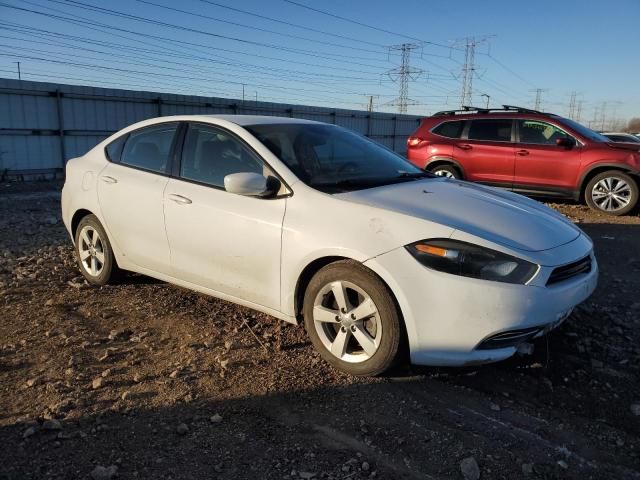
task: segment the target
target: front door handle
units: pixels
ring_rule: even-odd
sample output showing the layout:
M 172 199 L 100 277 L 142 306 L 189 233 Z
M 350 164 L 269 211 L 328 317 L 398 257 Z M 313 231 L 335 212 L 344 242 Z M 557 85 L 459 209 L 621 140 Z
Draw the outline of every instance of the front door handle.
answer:
M 525 156 L 529 155 L 529 151 L 527 150 L 520 150 L 515 153 L 520 156 Z
M 168 198 L 174 202 L 180 204 L 191 204 L 192 200 L 184 196 L 177 194 L 170 194 L 169 193 Z
M 101 175 L 101 180 L 106 183 L 113 184 L 117 183 L 119 181 L 115 178 L 110 176 L 104 175 L 102 177 Z
M 472 146 L 468 144 L 456 144 L 457 147 L 463 150 L 471 150 L 472 148 Z

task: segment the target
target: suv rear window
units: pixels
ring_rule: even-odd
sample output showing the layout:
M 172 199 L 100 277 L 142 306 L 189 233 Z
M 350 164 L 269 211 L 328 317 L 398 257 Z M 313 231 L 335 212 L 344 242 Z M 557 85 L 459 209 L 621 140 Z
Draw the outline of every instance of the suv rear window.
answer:
M 464 125 L 464 121 L 448 121 L 450 122 L 445 122 L 435 127 L 432 131 L 432 133 L 445 137 L 450 138 L 460 138 Z
M 469 130 L 468 139 L 473 140 L 500 141 L 511 141 L 512 119 L 479 119 L 477 120 L 471 120 L 471 124 Z

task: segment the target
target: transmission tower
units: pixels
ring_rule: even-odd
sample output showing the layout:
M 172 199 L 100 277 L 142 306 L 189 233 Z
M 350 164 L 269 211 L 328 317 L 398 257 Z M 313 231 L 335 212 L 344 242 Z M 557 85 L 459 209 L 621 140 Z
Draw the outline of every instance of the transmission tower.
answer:
M 576 107 L 576 100 L 577 92 L 573 91 L 570 95 L 569 109 L 568 116 L 571 120 L 575 119 Z
M 407 107 L 411 101 L 408 96 L 408 87 L 409 81 L 415 81 L 424 71 L 410 66 L 410 57 L 411 51 L 421 48 L 421 45 L 412 43 L 402 43 L 404 44 L 388 47 L 391 53 L 399 52 L 401 56 L 401 63 L 399 67 L 392 69 L 387 72 L 392 81 L 400 83 L 399 96 L 388 104 L 398 106 L 399 113 L 407 113 Z
M 473 81 L 476 69 L 475 60 L 475 51 L 477 46 L 487 43 L 491 36 L 484 36 L 482 37 L 468 37 L 464 39 L 465 55 L 465 61 L 462 68 L 462 82 L 461 99 L 460 103 L 461 107 L 472 105 L 473 91 Z
M 577 104 L 577 108 L 575 116 L 575 121 L 580 122 L 582 114 L 584 100 L 580 100 Z
M 536 93 L 534 108 L 534 110 L 537 110 L 541 111 L 542 103 L 542 94 L 548 91 L 548 89 L 540 88 L 535 89 L 530 91 Z

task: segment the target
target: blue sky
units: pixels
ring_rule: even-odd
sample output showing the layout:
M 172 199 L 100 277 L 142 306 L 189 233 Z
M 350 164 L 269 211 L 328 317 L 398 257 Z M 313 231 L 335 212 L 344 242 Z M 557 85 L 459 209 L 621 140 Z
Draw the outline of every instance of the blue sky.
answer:
M 639 76 L 640 0 L 598 1 L 540 1 L 532 2 L 459 0 L 455 2 L 403 0 L 393 2 L 378 0 L 295 0 L 299 5 L 283 0 L 117 0 L 0 0 L 0 76 L 15 77 L 18 60 L 25 79 L 238 98 L 256 99 L 261 100 L 364 109 L 371 94 L 376 111 L 394 111 L 399 84 L 385 72 L 398 67 L 401 58 L 387 46 L 424 42 L 412 52 L 411 67 L 422 71 L 409 83 L 410 113 L 429 114 L 437 110 L 457 107 L 460 103 L 461 81 L 465 37 L 487 38 L 476 49 L 476 68 L 473 80 L 474 104 L 484 104 L 486 93 L 494 105 L 508 103 L 533 107 L 536 88 L 542 88 L 542 109 L 568 115 L 571 92 L 576 92 L 575 116 L 581 102 L 581 121 L 588 124 L 640 116 Z M 306 5 L 377 28 L 368 28 L 300 6 Z M 142 16 L 146 22 L 122 15 Z M 109 13 L 92 7 L 109 8 Z

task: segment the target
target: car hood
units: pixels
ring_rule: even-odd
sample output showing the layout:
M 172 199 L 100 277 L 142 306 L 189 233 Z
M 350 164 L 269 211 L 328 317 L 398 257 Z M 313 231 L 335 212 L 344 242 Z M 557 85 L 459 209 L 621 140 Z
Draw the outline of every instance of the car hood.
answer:
M 513 193 L 466 182 L 439 178 L 413 181 L 346 193 L 337 195 L 342 199 L 383 209 L 438 223 L 513 249 L 529 251 L 540 251 L 554 248 L 572 241 L 580 235 L 581 231 L 565 218 L 553 210 L 535 201 Z
M 609 142 L 608 146 L 615 149 L 627 150 L 636 151 L 636 152 L 640 150 L 640 143 L 632 142 Z

